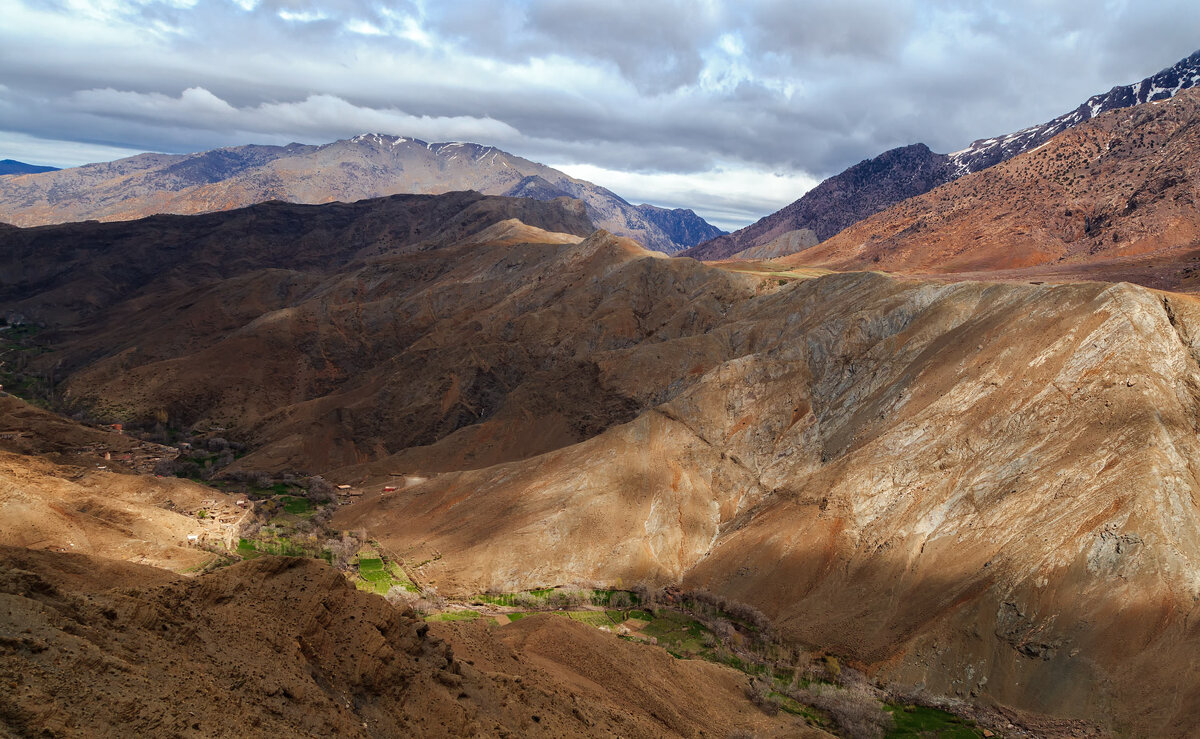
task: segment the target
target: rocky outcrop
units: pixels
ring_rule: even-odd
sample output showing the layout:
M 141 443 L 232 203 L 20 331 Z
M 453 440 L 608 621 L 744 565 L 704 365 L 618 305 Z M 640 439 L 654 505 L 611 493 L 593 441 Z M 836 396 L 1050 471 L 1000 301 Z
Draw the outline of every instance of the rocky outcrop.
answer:
M 906 198 L 921 194 L 951 179 L 952 168 L 946 155 L 932 153 L 923 143 L 887 151 L 877 157 L 864 161 L 821 183 L 791 205 L 743 229 L 701 244 L 681 254 L 703 260 L 725 259 L 753 247 L 765 245 L 786 233 L 798 230 L 811 231 L 819 241 L 827 239 L 849 226 Z

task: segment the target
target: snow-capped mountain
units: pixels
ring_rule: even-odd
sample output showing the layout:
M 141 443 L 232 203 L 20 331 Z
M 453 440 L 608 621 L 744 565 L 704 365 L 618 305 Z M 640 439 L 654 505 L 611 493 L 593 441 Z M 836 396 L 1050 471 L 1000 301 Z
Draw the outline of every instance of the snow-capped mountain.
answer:
M 161 213 L 189 214 L 225 210 L 270 200 L 304 203 L 345 202 L 397 194 L 434 194 L 471 189 L 485 194 L 548 200 L 564 196 L 582 200 L 594 225 L 616 234 L 633 238 L 653 249 L 672 253 L 723 233 L 689 210 L 668 210 L 646 205 L 634 206 L 612 191 L 494 147 L 465 142 L 432 143 L 409 137 L 370 133 L 322 145 L 240 146 L 182 155 L 144 154 L 116 161 L 0 180 L 0 220 L 21 226 L 85 220 L 123 220 Z
M 950 154 L 954 177 L 975 172 L 1033 149 L 1067 129 L 1108 111 L 1171 98 L 1180 91 L 1200 84 L 1200 50 L 1174 65 L 1134 84 L 1114 87 L 1106 93 L 1095 95 L 1073 110 L 1044 123 L 1002 136 L 977 140 L 966 148 Z
M 1108 111 L 1171 98 L 1179 92 L 1200 84 L 1200 50 L 1174 65 L 1136 83 L 1112 88 L 1106 93 L 1095 95 L 1073 110 L 1044 123 L 1009 134 L 979 140 L 950 155 L 934 153 L 921 144 L 895 149 L 857 164 L 823 182 L 795 202 L 741 230 L 716 238 L 684 251 L 684 256 L 712 260 L 729 258 L 795 232 L 812 232 L 822 240 L 909 197 L 914 197 L 960 177 L 981 170 L 1041 146 L 1059 133 Z M 796 239 L 797 248 L 807 248 L 811 241 Z

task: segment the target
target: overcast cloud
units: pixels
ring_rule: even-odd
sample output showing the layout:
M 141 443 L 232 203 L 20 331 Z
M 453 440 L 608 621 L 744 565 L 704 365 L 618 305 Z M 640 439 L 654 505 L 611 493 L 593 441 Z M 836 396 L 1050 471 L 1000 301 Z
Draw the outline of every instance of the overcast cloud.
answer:
M 1200 3 L 1188 2 L 1079 2 L 1075 0 L 1016 0 L 999 4 L 956 0 L 843 0 L 839 2 L 585 0 L 408 0 L 0 0 L 0 157 L 65 167 L 142 151 L 187 152 L 248 143 L 321 143 L 367 131 L 490 144 L 607 186 L 633 201 L 692 208 L 725 228 L 739 227 L 794 200 L 819 180 L 883 150 L 920 141 L 943 153 L 961 148 L 973 140 L 1035 124 L 1073 108 L 1092 94 L 1143 78 L 1200 48 Z

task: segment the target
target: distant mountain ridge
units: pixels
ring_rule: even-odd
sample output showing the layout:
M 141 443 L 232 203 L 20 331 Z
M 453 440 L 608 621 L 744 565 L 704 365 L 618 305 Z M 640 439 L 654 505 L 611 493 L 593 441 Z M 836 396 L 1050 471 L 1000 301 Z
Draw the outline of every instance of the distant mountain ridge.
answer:
M 635 206 L 605 188 L 493 147 L 464 142 L 432 143 L 409 137 L 366 134 L 322 145 L 240 146 L 182 155 L 144 154 L 119 160 L 0 181 L 0 221 L 26 226 L 86 220 L 127 220 L 160 213 L 189 214 L 226 210 L 271 200 L 301 203 L 348 202 L 397 194 L 431 194 L 475 189 L 482 194 L 549 200 L 564 196 L 582 200 L 595 226 L 637 240 L 652 249 L 672 253 L 723 233 L 689 210 L 672 211 L 645 205 Z
M 32 174 L 56 171 L 59 168 L 48 166 L 30 164 L 11 159 L 4 159 L 0 161 L 0 176 L 26 174 Z
M 899 273 L 986 273 L 1026 271 L 1040 279 L 1104 279 L 1136 281 L 1159 288 L 1195 292 L 1200 286 L 1196 268 L 1200 239 L 1200 156 L 1200 89 L 1192 89 L 1151 104 L 1113 110 L 1059 134 L 1042 146 L 903 202 L 859 222 L 820 244 L 781 259 L 784 263 L 844 270 L 868 269 Z
M 764 245 L 786 232 L 809 229 L 823 242 L 844 229 L 910 197 L 914 197 L 968 174 L 977 172 L 1041 146 L 1059 133 L 1111 110 L 1167 99 L 1200 83 L 1200 50 L 1169 67 L 1134 84 L 1113 87 L 1109 92 L 1092 96 L 1077 108 L 1047 122 L 1005 135 L 977 140 L 967 147 L 951 154 L 932 153 L 923 143 L 900 147 L 861 162 L 828 179 L 791 204 L 745 228 L 687 249 L 682 255 L 704 260 L 728 259 L 748 249 Z

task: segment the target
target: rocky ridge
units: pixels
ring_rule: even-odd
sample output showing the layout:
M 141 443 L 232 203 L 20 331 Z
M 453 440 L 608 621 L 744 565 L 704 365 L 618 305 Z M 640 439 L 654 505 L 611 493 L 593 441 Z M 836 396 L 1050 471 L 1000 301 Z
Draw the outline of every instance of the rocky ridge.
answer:
M 948 155 L 934 153 L 922 144 L 899 148 L 864 161 L 826 180 L 792 204 L 743 229 L 685 250 L 684 255 L 707 260 L 727 259 L 744 250 L 765 244 L 785 232 L 803 229 L 812 230 L 822 242 L 845 228 L 906 199 L 1037 148 L 1064 131 L 1109 111 L 1167 99 L 1200 83 L 1200 54 L 1199 50 L 1170 67 L 1131 85 L 1118 86 L 1106 93 L 1093 96 L 1074 110 L 1041 124 L 1010 134 L 977 140 L 964 149 Z
M 784 258 L 784 262 L 844 269 L 866 268 L 908 273 L 943 273 L 1015 270 L 1010 277 L 1029 279 L 1052 270 L 1058 279 L 1114 276 L 1170 289 L 1196 290 L 1196 251 L 1200 244 L 1200 221 L 1194 204 L 1200 200 L 1200 177 L 1195 154 L 1200 148 L 1200 91 L 1186 90 L 1168 100 L 1111 111 L 1060 134 L 1039 148 L 911 199 L 851 227 L 816 247 Z

